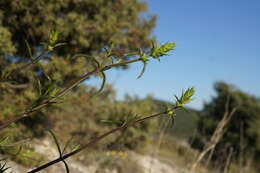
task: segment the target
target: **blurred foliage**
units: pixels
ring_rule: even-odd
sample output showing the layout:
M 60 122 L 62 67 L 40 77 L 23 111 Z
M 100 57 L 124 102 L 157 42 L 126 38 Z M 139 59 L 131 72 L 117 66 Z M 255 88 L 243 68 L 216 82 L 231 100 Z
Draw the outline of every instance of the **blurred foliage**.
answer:
M 200 113 L 199 119 L 197 127 L 198 132 L 197 135 L 193 141 L 192 145 L 196 148 L 202 149 L 205 143 L 209 140 L 213 133 L 217 125 L 224 115 L 226 102 L 227 102 L 229 96 L 229 110 L 237 106 L 237 110 L 228 124 L 225 130 L 225 134 L 216 147 L 213 155 L 212 162 L 218 168 L 225 163 L 227 157 L 229 152 L 228 152 L 231 147 L 234 149 L 234 153 L 233 157 L 234 161 L 238 161 L 242 156 L 242 164 L 246 165 L 249 158 L 253 157 L 256 163 L 259 163 L 260 141 L 260 132 L 259 128 L 260 116 L 260 104 L 259 99 L 237 89 L 233 86 L 229 84 L 222 82 L 217 82 L 214 87 L 216 92 L 216 96 L 209 102 L 205 104 L 203 109 Z
M 22 0 L 0 0 L 0 96 L 1 122 L 22 112 L 26 109 L 29 110 L 34 107 L 32 103 L 41 101 L 53 95 L 49 89 L 55 80 L 55 92 L 62 88 L 67 86 L 80 77 L 93 69 L 89 57 L 95 57 L 101 65 L 111 61 L 111 58 L 104 56 L 109 50 L 115 62 L 124 59 L 129 59 L 128 52 L 146 51 L 155 39 L 151 35 L 152 30 L 155 25 L 156 17 L 147 13 L 147 7 L 145 2 L 136 0 L 52 0 Z M 153 106 L 149 101 L 129 100 L 125 103 L 115 100 L 115 92 L 110 85 L 99 97 L 91 97 L 97 90 L 84 85 L 74 89 L 72 95 L 60 101 L 65 104 L 58 104 L 36 112 L 7 129 L 1 131 L 0 139 L 10 135 L 10 142 L 16 142 L 25 138 L 42 137 L 47 129 L 59 129 L 57 136 L 62 135 L 64 141 L 71 136 L 82 137 L 80 142 L 84 142 L 91 137 L 95 136 L 114 126 L 101 121 L 105 119 L 113 119 L 115 115 L 120 119 L 129 112 L 134 112 L 142 115 L 151 113 Z M 129 129 L 124 137 L 126 141 L 123 145 L 132 148 L 136 148 L 147 141 L 147 135 L 154 127 L 154 121 L 141 124 L 142 130 Z M 23 64 L 33 62 L 32 66 L 24 68 L 5 80 L 8 75 L 15 69 L 20 68 Z M 30 153 L 32 151 L 30 147 L 23 147 L 22 154 Z M 57 43 L 62 46 L 53 51 L 53 46 Z M 90 56 L 74 56 L 80 52 Z M 38 61 L 34 61 L 41 53 L 43 57 Z M 8 154 L 7 150 L 1 148 L 1 153 Z M 118 134 L 115 138 L 121 140 L 122 135 Z M 22 159 L 21 164 L 31 165 Z M 115 147 L 110 140 L 110 148 Z M 44 53 L 47 43 L 48 52 Z M 115 46 L 110 51 L 111 43 Z M 138 141 L 132 145 L 131 141 Z M 133 104 L 131 109 L 128 104 Z
M 91 93 L 95 92 L 96 88 L 91 88 L 86 86 L 81 88 L 81 91 L 71 94 L 69 98 L 61 105 L 62 110 L 58 108 L 53 115 L 52 118 L 55 123 L 55 132 L 62 134 L 64 141 L 70 137 L 70 135 L 79 140 L 78 141 L 83 144 L 87 142 L 91 138 L 100 135 L 109 129 L 120 126 L 128 116 L 134 113 L 140 116 L 145 116 L 153 113 L 158 110 L 157 106 L 153 101 L 152 97 L 148 97 L 144 99 L 140 99 L 135 97 L 126 96 L 125 101 L 118 101 L 115 97 L 115 92 L 111 86 L 107 85 L 102 93 L 97 97 L 91 97 Z M 125 148 L 132 149 L 136 149 L 144 147 L 149 141 L 149 137 L 156 129 L 159 120 L 154 119 L 154 120 L 144 122 L 138 125 L 138 128 L 134 127 L 131 127 L 123 131 L 117 133 L 108 139 L 104 139 L 106 144 L 105 145 L 95 146 L 96 148 L 111 149 Z M 109 122 L 119 122 L 117 123 L 111 123 Z
M 187 141 L 194 138 L 192 137 L 196 134 L 199 115 L 199 111 L 196 110 L 188 107 L 185 107 L 185 109 L 177 109 L 175 112 L 175 121 L 173 126 L 168 126 L 166 132 L 169 135 L 175 137 L 175 138 Z M 156 106 L 157 104 L 158 111 L 161 111 L 165 109 L 165 105 L 169 105 L 173 106 L 173 104 L 172 103 L 161 100 L 155 99 L 154 97 L 153 101 Z M 159 123 L 163 123 L 164 119 L 162 117 L 159 121 Z M 177 102 L 178 104 L 178 99 Z
M 198 117 L 198 111 L 195 110 L 190 108 L 186 108 L 186 110 L 177 110 L 176 113 L 177 116 L 175 122 L 174 126 L 170 127 L 169 126 L 168 133 L 180 139 L 186 140 L 187 142 L 190 138 L 192 140 L 193 137 L 196 133 Z
M 155 39 L 151 37 L 151 32 L 155 24 L 156 17 L 147 13 L 147 7 L 145 3 L 137 0 L 90 0 L 86 1 L 72 0 L 40 0 L 36 1 L 30 0 L 12 0 L 1 0 L 0 5 L 0 34 L 1 38 L 0 45 L 0 55 L 10 55 L 15 54 L 15 62 L 24 62 L 28 61 L 25 40 L 27 40 L 32 49 L 33 55 L 37 55 L 42 48 L 41 44 L 49 39 L 50 29 L 61 32 L 61 37 L 66 46 L 61 47 L 57 52 L 53 53 L 54 57 L 49 59 L 51 66 L 47 65 L 47 72 L 59 79 L 61 72 L 66 77 L 65 81 L 78 76 L 86 66 L 86 59 L 68 59 L 73 55 L 80 53 L 102 57 L 103 48 L 113 42 L 116 46 L 113 52 L 123 58 L 124 53 L 150 47 L 151 41 Z M 5 56 L 4 61 L 13 62 L 14 57 L 10 56 Z M 101 59 L 101 61 L 109 61 L 106 59 Z M 27 79 L 27 74 L 23 76 Z
M 0 154 L 8 155 L 10 159 L 11 159 L 23 165 L 28 166 L 35 166 L 45 160 L 43 156 L 35 151 L 32 145 L 31 144 L 31 140 L 32 139 L 28 138 L 28 133 L 24 127 L 14 126 L 15 127 L 5 129 L 1 131 L 0 136 L 1 136 L 0 147 Z
M 160 56 L 167 55 L 167 52 L 175 48 L 175 43 L 170 42 L 160 45 L 155 42 L 155 38 L 150 37 L 155 24 L 156 16 L 146 14 L 147 8 L 145 2 L 136 0 L 50 0 L 0 0 L 0 101 L 1 117 L 0 121 L 4 121 L 24 111 L 29 111 L 43 101 L 51 98 L 59 91 L 83 75 L 93 70 L 92 58 L 96 61 L 98 66 L 110 63 L 114 61 L 121 62 L 133 56 L 142 62 L 144 66 L 138 78 L 144 73 L 149 57 L 160 60 Z M 127 121 L 132 121 L 143 116 L 147 116 L 159 111 L 164 111 L 151 96 L 141 99 L 137 97 L 126 96 L 124 101 L 117 100 L 112 86 L 107 85 L 102 93 L 92 96 L 98 89 L 84 85 L 73 89 L 72 93 L 46 109 L 42 109 L 23 119 L 0 132 L 0 140 L 8 136 L 10 143 L 14 144 L 25 139 L 31 139 L 35 137 L 42 138 L 47 130 L 52 129 L 62 143 L 66 143 L 69 139 L 73 138 L 73 144 L 84 144 L 93 138 L 113 128 L 120 126 Z M 159 119 L 152 119 L 118 132 L 111 137 L 103 140 L 101 145 L 94 145 L 91 149 L 98 150 L 121 151 L 103 158 L 100 171 L 113 166 L 119 172 L 142 172 L 133 161 L 123 159 L 124 150 L 142 150 L 149 143 L 154 132 L 158 131 Z M 33 166 L 43 160 L 42 156 L 33 150 L 33 141 L 29 140 L 30 145 L 15 145 L 11 147 L 0 146 L 0 154 L 7 154 L 14 160 L 26 166 Z M 191 101 L 191 97 L 194 93 L 194 89 L 190 88 L 177 99 L 173 107 L 180 108 L 185 104 Z M 22 66 L 31 61 L 32 66 Z M 21 67 L 25 67 L 18 71 L 14 70 Z M 126 54 L 134 51 L 134 55 Z M 129 66 L 123 65 L 124 70 Z M 170 114 L 175 115 L 180 111 Z M 59 45 L 58 49 L 52 50 Z M 38 59 L 41 54 L 42 58 Z
M 58 31 L 62 40 L 67 45 L 60 47 L 54 52 L 52 51 L 44 55 L 44 58 L 28 70 L 24 70 L 12 76 L 11 81 L 1 82 L 0 87 L 0 96 L 1 120 L 5 119 L 20 112 L 34 100 L 37 98 L 37 83 L 35 79 L 38 78 L 43 86 L 51 79 L 56 82 L 57 86 L 63 87 L 90 70 L 89 59 L 83 56 L 71 57 L 78 53 L 82 53 L 94 56 L 102 63 L 110 61 L 109 57 L 105 60 L 102 56 L 105 52 L 103 48 L 108 46 L 112 42 L 117 46 L 113 48 L 113 54 L 117 54 L 119 59 L 128 57 L 123 54 L 130 51 L 138 51 L 140 48 L 144 50 L 150 46 L 151 42 L 151 32 L 155 24 L 155 16 L 146 14 L 147 8 L 145 3 L 134 0 L 93 0 L 89 1 L 67 0 L 56 0 L 52 1 L 44 0 L 35 1 L 29 0 L 16 0 L 12 1 L 8 0 L 0 0 L 0 75 L 3 76 L 20 65 L 31 61 L 30 56 L 36 57 L 44 51 L 42 43 L 48 41 L 52 29 Z M 27 43 L 31 50 L 28 50 Z
M 99 156 L 100 158 L 95 159 L 98 160 L 99 164 L 99 168 L 96 171 L 96 173 L 110 172 L 114 170 L 118 173 L 130 173 L 134 172 L 138 173 L 142 173 L 144 172 L 141 166 L 129 156 L 127 152 L 113 150 L 111 151 L 107 151 L 105 157 L 104 154 L 103 154 Z
M 132 50 L 138 48 L 147 48 L 150 44 L 150 36 L 151 30 L 154 26 L 155 22 L 155 16 L 142 14 L 148 10 L 146 4 L 137 0 L 55 0 L 51 1 L 47 0 L 40 0 L 36 1 L 30 0 L 1 0 L 0 5 L 0 33 L 5 36 L 3 42 L 8 43 L 5 48 L 0 46 L 3 52 L 16 52 L 16 55 L 22 57 L 26 56 L 24 41 L 26 39 L 31 46 L 35 49 L 39 46 L 41 42 L 48 40 L 50 27 L 51 28 L 61 32 L 63 40 L 66 42 L 67 46 L 60 50 L 58 54 L 67 56 L 76 53 L 84 53 L 89 54 L 98 51 L 112 41 L 121 49 Z

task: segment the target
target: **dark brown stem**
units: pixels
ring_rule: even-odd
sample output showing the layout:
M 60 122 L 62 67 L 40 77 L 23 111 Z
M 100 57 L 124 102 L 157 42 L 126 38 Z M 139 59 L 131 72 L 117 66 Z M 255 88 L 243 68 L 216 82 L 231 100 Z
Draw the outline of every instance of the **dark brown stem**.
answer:
M 51 161 L 28 172 L 29 173 L 35 173 L 47 168 L 59 162 L 63 161 L 68 158 L 74 155 L 91 146 L 97 143 L 104 138 L 120 130 L 122 130 L 135 125 L 135 124 L 140 123 L 147 120 L 151 119 L 167 114 L 167 112 L 165 111 L 160 113 L 159 113 L 137 120 L 130 124 L 125 124 L 123 125 L 113 129 L 107 132 L 102 135 L 95 138 L 90 141 L 89 142 L 78 149 L 75 150 L 71 152 L 66 154 L 59 158 Z

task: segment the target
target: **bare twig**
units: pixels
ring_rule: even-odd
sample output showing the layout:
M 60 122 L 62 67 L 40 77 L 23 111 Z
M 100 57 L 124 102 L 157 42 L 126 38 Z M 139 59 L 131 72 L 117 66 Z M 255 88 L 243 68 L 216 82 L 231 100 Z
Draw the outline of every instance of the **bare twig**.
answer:
M 214 149 L 217 144 L 221 139 L 223 135 L 225 132 L 225 128 L 229 121 L 236 111 L 238 107 L 234 107 L 230 112 L 229 109 L 230 98 L 229 96 L 225 105 L 225 112 L 222 119 L 221 120 L 218 124 L 212 136 L 211 137 L 209 142 L 205 144 L 205 145 L 202 151 L 198 156 L 194 163 L 193 163 L 191 167 L 191 171 L 194 171 L 197 166 L 206 154 L 210 151 L 214 150 Z
M 233 153 L 233 149 L 234 148 L 230 147 L 228 156 L 226 162 L 225 167 L 223 173 L 227 173 L 231 162 L 231 158 Z

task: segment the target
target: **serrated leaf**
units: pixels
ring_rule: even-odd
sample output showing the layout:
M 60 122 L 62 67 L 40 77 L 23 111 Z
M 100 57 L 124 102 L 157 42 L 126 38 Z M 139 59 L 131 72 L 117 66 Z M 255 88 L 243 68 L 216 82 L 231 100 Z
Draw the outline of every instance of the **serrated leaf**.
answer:
M 195 92 L 194 88 L 189 88 L 184 92 L 182 92 L 182 94 L 180 98 L 179 99 L 176 95 L 175 97 L 176 99 L 175 106 L 178 107 L 183 108 L 183 105 L 186 104 L 187 104 L 193 100 L 193 98 L 192 98 Z
M 160 57 L 163 56 L 167 55 L 167 53 L 175 48 L 176 44 L 172 42 L 170 42 L 160 45 L 155 45 L 153 42 L 152 46 L 150 56 L 154 58 L 154 59 L 158 59 L 158 61 Z
M 192 96 L 193 96 L 195 92 L 194 88 L 188 88 L 182 95 L 180 99 L 182 103 L 182 104 L 186 104 L 190 102 L 192 100 Z

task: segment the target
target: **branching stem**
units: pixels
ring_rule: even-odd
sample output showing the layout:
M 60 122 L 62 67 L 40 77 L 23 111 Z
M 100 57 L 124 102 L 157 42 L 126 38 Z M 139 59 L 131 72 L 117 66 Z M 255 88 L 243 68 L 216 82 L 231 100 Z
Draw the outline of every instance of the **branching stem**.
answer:
M 52 165 L 65 160 L 66 159 L 74 155 L 91 146 L 97 143 L 104 138 L 118 131 L 123 130 L 129 127 L 133 126 L 138 123 L 144 122 L 144 121 L 148 120 L 164 115 L 168 113 L 167 111 L 163 111 L 165 112 L 156 113 L 158 114 L 151 115 L 135 121 L 130 124 L 123 124 L 123 125 L 113 129 L 105 133 L 104 134 L 93 139 L 86 144 L 80 147 L 80 148 L 73 151 L 62 156 L 57 159 L 51 161 L 28 172 L 29 173 L 35 173 L 47 168 L 48 167 L 52 166 Z
M 72 89 L 79 85 L 79 84 L 85 80 L 90 76 L 99 72 L 103 72 L 109 70 L 109 69 L 136 62 L 140 61 L 140 59 L 138 58 L 136 59 L 130 60 L 113 64 L 98 68 L 94 69 L 94 70 L 87 73 L 80 78 L 76 81 L 66 88 L 57 93 L 54 98 L 45 101 L 39 105 L 33 108 L 29 111 L 24 111 L 26 112 L 17 115 L 5 121 L 0 123 L 0 130 L 1 130 L 7 127 L 11 124 L 16 122 L 28 116 L 29 116 L 29 114 L 36 111 L 48 106 L 49 105 L 56 99 L 61 97 L 65 95 Z M 39 58 L 41 57 L 40 55 Z

